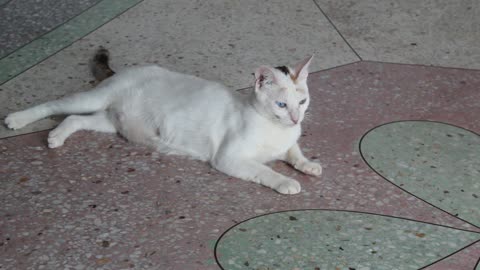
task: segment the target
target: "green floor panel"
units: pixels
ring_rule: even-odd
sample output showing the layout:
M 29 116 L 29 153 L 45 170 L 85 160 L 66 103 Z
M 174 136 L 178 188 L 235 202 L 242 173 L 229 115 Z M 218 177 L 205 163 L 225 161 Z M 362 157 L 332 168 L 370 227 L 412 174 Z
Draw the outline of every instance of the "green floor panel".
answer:
M 111 20 L 126 10 L 144 0 L 103 0 L 77 16 L 50 32 L 33 41 L 0 60 L 0 84 L 2 84 L 62 49 Z
M 371 214 L 344 211 L 324 210 L 302 210 L 276 213 L 253 218 L 237 225 L 226 232 L 217 242 L 216 251 L 217 261 L 222 268 L 230 270 L 245 269 L 265 270 L 270 269 L 334 269 L 338 270 L 349 269 L 383 269 L 387 270 L 396 269 L 417 269 L 430 264 L 447 256 L 480 239 L 480 233 L 464 231 L 446 227 L 397 218 Z
M 360 148 L 365 161 L 377 172 L 393 183 L 420 198 L 456 216 L 480 227 L 480 136 L 467 130 L 446 124 L 426 121 L 406 121 L 391 123 L 375 128 L 365 135 L 361 142 Z

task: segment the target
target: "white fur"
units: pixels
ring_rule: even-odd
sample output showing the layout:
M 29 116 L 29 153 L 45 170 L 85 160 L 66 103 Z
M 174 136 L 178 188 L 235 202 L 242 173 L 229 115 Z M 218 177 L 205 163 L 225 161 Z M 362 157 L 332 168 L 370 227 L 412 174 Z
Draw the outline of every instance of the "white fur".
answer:
M 274 68 L 263 66 L 256 71 L 255 88 L 250 95 L 241 95 L 224 87 L 220 84 L 192 76 L 177 73 L 155 66 L 140 67 L 126 70 L 105 81 L 91 91 L 79 93 L 59 100 L 45 103 L 26 110 L 13 113 L 7 116 L 5 123 L 9 128 L 16 129 L 53 114 L 71 114 L 59 126 L 50 132 L 48 142 L 50 148 L 60 147 L 73 132 L 83 129 L 114 133 L 118 132 L 129 140 L 149 145 L 164 153 L 186 155 L 208 162 L 217 169 L 229 175 L 262 184 L 284 194 L 293 194 L 301 192 L 300 184 L 295 180 L 280 174 L 267 167 L 264 163 L 278 159 L 286 161 L 302 172 L 313 175 L 321 175 L 322 169 L 319 164 L 308 161 L 302 154 L 297 142 L 301 132 L 300 125 L 309 102 L 308 89 L 306 82 L 310 58 L 299 64 L 291 73 L 298 78 L 294 81 L 289 76 Z M 287 108 L 279 108 L 275 101 L 287 103 Z M 298 104 L 302 99 L 307 99 L 304 105 Z M 75 115 L 90 113 L 92 115 Z

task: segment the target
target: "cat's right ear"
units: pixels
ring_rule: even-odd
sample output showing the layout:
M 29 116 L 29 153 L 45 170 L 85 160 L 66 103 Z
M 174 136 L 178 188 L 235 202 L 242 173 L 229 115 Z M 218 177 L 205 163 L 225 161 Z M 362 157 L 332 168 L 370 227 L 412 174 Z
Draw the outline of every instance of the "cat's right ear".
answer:
M 262 87 L 276 83 L 275 73 L 274 72 L 272 68 L 267 66 L 260 66 L 255 72 L 255 90 L 257 91 L 261 89 Z
M 295 66 L 295 79 L 298 80 L 305 80 L 307 79 L 309 66 L 314 56 L 315 55 L 311 55 L 311 56 L 302 61 Z

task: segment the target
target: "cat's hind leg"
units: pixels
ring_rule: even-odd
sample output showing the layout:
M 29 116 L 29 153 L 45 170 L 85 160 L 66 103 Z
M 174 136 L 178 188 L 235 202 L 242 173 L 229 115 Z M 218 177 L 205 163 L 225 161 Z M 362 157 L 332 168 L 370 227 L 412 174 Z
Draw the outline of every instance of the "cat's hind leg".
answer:
M 49 133 L 48 138 L 48 144 L 49 148 L 55 148 L 63 145 L 65 140 L 73 133 L 79 130 L 90 130 L 109 133 L 113 133 L 117 131 L 114 125 L 110 120 L 106 112 L 102 111 L 96 113 L 92 115 L 73 115 L 69 116 L 58 126 Z
M 109 91 L 108 87 L 100 87 L 86 92 L 82 92 L 53 101 L 50 101 L 25 110 L 9 114 L 6 118 L 5 121 L 6 126 L 11 129 L 19 129 L 31 123 L 51 115 L 64 114 L 74 114 L 93 113 L 97 111 L 104 110 L 109 104 Z

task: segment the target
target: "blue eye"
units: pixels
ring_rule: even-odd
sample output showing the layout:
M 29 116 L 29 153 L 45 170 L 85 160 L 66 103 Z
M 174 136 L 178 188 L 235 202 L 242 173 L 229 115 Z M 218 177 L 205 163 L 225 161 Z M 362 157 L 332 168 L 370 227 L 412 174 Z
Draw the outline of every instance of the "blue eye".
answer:
M 280 107 L 280 108 L 284 108 L 287 107 L 287 104 L 283 102 L 280 102 L 276 101 L 276 105 Z

